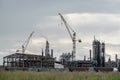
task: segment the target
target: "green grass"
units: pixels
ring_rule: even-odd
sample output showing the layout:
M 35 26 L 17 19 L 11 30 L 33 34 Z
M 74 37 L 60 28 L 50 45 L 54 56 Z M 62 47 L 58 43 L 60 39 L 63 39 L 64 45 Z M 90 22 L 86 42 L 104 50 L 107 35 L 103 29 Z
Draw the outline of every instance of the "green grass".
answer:
M 118 72 L 109 72 L 107 73 L 108 72 L 101 73 L 103 72 L 96 72 L 98 73 L 94 72 L 7 72 L 3 71 L 5 72 L 0 72 L 0 80 L 120 80 L 120 73 Z

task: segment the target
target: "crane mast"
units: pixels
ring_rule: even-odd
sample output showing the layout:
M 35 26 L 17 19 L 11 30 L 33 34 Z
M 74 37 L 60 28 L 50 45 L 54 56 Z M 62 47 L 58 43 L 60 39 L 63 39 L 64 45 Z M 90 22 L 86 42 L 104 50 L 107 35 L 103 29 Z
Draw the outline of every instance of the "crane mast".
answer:
M 58 13 L 58 14 L 64 23 L 65 26 L 72 40 L 73 44 L 72 57 L 72 61 L 75 60 L 76 48 L 76 33 L 69 25 L 64 18 L 61 13 Z M 80 40 L 79 42 L 81 42 Z

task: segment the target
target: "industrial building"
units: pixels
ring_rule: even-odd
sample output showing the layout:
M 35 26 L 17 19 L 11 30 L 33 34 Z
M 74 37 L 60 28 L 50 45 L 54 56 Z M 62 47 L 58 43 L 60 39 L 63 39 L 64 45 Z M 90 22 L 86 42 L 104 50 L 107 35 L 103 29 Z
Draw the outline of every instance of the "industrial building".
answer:
M 95 67 L 105 67 L 105 43 L 101 43 L 101 42 L 95 39 L 95 38 L 94 36 L 93 46 L 92 44 L 93 48 L 93 60 L 95 64 Z
M 54 58 L 44 56 L 38 55 L 28 54 L 14 53 L 16 54 L 9 55 L 4 57 L 3 60 L 3 66 L 12 67 L 20 67 L 18 68 L 22 67 L 20 68 L 25 67 L 23 68 L 28 67 L 54 67 Z
M 45 51 L 42 49 L 41 55 L 30 54 L 26 54 L 25 51 L 32 36 L 34 32 L 32 32 L 28 38 L 22 46 L 22 52 L 18 52 L 7 56 L 3 57 L 3 66 L 6 68 L 15 68 L 20 69 L 31 68 L 56 68 L 60 66 L 65 68 L 67 68 L 71 71 L 76 70 L 89 70 L 89 68 L 93 67 L 95 71 L 99 71 L 99 70 L 103 71 L 107 70 L 105 71 L 112 71 L 113 69 L 113 67 L 119 67 L 120 69 L 120 61 L 117 57 L 117 54 L 115 57 L 115 61 L 111 61 L 110 57 L 108 61 L 109 62 L 105 61 L 105 54 L 106 56 L 105 48 L 105 43 L 95 39 L 95 36 L 92 44 L 92 50 L 88 51 L 90 52 L 89 60 L 86 60 L 86 56 L 84 56 L 84 60 L 75 60 L 76 52 L 76 41 L 81 42 L 81 39 L 76 39 L 76 33 L 70 26 L 64 18 L 60 12 L 59 15 L 60 17 L 64 23 L 67 30 L 71 38 L 73 44 L 72 49 L 72 51 L 68 53 L 64 53 L 60 56 L 61 58 L 61 60 L 60 61 L 56 61 L 54 57 L 53 56 L 53 49 L 50 50 L 50 45 L 48 41 L 46 41 L 46 44 Z M 91 55 L 93 51 L 93 56 L 91 56 Z M 55 64 L 57 64 L 56 67 L 55 66 Z M 19 51 L 18 49 L 17 51 Z
M 103 42 L 101 42 L 95 39 L 95 36 L 92 44 L 92 47 L 93 49 L 89 51 L 89 55 L 90 54 L 88 61 L 86 58 L 86 56 L 84 56 L 84 60 L 71 61 L 65 62 L 63 64 L 68 67 L 69 67 L 70 71 L 75 71 L 73 70 L 78 71 L 87 71 L 91 70 L 98 71 L 113 71 L 113 68 L 117 68 L 120 67 L 119 64 L 120 66 L 120 61 L 117 57 L 117 55 L 115 55 L 115 61 L 111 61 L 110 57 L 108 60 L 109 61 L 105 61 L 106 56 L 105 58 L 106 53 L 105 55 L 106 51 L 105 53 L 105 43 Z M 93 56 L 91 56 L 91 52 L 93 52 Z
M 70 59 L 72 55 L 71 53 L 66 53 L 62 54 L 63 60 L 62 59 L 60 63 L 60 61 L 56 61 L 54 57 L 53 56 L 53 49 L 50 50 L 49 47 L 49 43 L 50 42 L 46 41 L 46 45 L 45 50 L 42 49 L 41 55 L 30 54 L 22 53 L 16 53 L 3 57 L 3 64 L 4 68 L 6 68 L 10 70 L 11 69 L 21 69 L 19 70 L 24 69 L 31 68 L 35 69 L 40 68 L 53 68 L 51 69 L 57 68 L 61 68 L 60 66 L 62 66 L 62 68 L 68 68 L 71 71 L 75 70 L 80 71 L 87 71 L 93 69 L 91 70 L 100 71 L 98 70 L 103 71 L 112 71 L 113 69 L 113 67 L 119 67 L 120 61 L 117 57 L 117 55 L 115 55 L 115 61 L 111 61 L 110 57 L 107 62 L 106 60 L 105 62 L 105 43 L 102 42 L 102 43 L 94 38 L 92 45 L 92 47 L 93 49 L 89 51 L 89 55 L 90 54 L 88 61 L 86 58 L 86 56 L 84 56 L 84 60 L 80 60 L 74 61 Z M 93 56 L 91 56 L 91 55 L 93 51 Z M 56 63 L 56 67 L 55 65 Z
M 120 63 L 120 62 L 118 58 L 116 53 L 115 57 L 115 61 L 111 61 L 111 57 L 109 57 L 108 61 L 105 61 L 105 54 L 106 56 L 105 52 L 106 54 L 105 49 L 105 44 L 103 41 L 102 43 L 99 41 L 95 39 L 95 36 L 94 39 L 92 46 L 93 46 L 93 62 L 95 67 L 118 67 Z
M 55 58 L 53 58 L 53 49 L 51 49 L 51 53 L 50 55 L 49 47 L 49 43 L 47 40 L 46 42 L 45 56 L 44 57 L 44 53 L 42 49 L 42 55 L 27 54 L 23 53 L 25 54 L 21 53 L 16 53 L 3 57 L 3 66 L 9 68 L 16 68 L 20 69 L 31 68 L 54 68 Z

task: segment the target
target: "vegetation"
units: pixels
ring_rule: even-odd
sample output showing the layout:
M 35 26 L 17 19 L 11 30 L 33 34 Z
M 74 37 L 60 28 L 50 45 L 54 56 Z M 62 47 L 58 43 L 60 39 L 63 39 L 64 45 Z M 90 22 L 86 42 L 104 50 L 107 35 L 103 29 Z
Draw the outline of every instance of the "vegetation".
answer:
M 96 72 L 98 73 L 94 72 L 7 72 L 3 71 L 5 72 L 0 72 L 0 80 L 120 80 L 120 73 L 118 72 Z

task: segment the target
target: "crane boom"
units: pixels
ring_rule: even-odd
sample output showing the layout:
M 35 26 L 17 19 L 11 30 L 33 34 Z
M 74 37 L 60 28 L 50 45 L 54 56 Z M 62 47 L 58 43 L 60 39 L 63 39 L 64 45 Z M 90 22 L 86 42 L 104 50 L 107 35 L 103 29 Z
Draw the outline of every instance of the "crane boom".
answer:
M 64 23 L 69 34 L 72 40 L 73 40 L 73 36 L 70 30 L 71 29 L 73 32 L 74 32 L 71 27 L 70 29 L 69 27 L 69 26 L 65 19 L 64 18 L 61 13 L 58 13 L 58 16 L 59 14 L 61 18 Z
M 33 34 L 35 32 L 32 32 L 28 38 L 22 46 L 22 53 L 25 53 L 27 47 Z
M 75 54 L 76 54 L 76 34 L 74 30 L 70 27 L 64 18 L 61 13 L 58 13 L 58 15 L 60 15 L 60 16 L 65 25 L 67 30 L 72 40 L 73 43 L 72 60 L 74 60 L 75 59 Z M 72 30 L 70 31 L 70 29 Z M 71 31 L 73 31 L 71 32 Z M 72 32 L 73 32 L 73 33 Z

